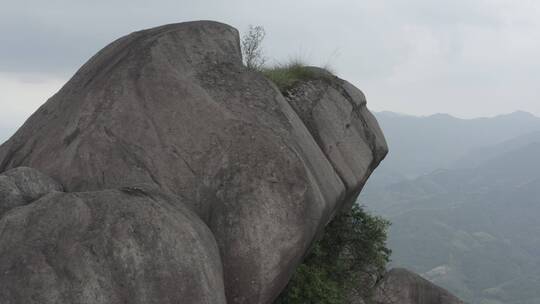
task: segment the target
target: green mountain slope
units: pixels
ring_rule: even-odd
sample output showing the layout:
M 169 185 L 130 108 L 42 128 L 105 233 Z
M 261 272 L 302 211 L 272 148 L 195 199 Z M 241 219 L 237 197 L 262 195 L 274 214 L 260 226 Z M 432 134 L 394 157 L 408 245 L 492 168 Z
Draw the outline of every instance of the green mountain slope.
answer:
M 374 211 L 390 219 L 393 223 L 390 230 L 389 243 L 393 251 L 393 265 L 408 268 L 422 274 L 433 282 L 445 288 L 470 303 L 493 304 L 505 303 L 522 304 L 540 303 L 540 184 L 540 135 L 524 131 L 515 138 L 483 148 L 473 148 L 459 157 L 461 165 L 450 164 L 448 169 L 439 169 L 414 179 L 368 187 L 360 201 Z M 462 165 L 468 162 L 469 166 Z

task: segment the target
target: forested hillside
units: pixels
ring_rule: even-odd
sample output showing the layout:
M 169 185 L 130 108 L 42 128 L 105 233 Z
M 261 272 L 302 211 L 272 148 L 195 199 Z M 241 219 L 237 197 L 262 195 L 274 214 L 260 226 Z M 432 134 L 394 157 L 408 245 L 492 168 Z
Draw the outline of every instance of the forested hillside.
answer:
M 440 134 L 439 144 L 450 146 L 454 138 L 453 154 L 439 155 L 440 145 L 432 149 L 426 144 L 421 154 L 432 155 L 431 159 L 437 161 L 440 167 L 414 178 L 397 181 L 385 181 L 380 175 L 375 184 L 370 183 L 360 201 L 377 213 L 389 218 L 393 224 L 390 230 L 390 246 L 393 250 L 393 264 L 412 269 L 471 303 L 507 303 L 526 304 L 539 303 L 540 263 L 540 180 L 540 132 L 534 132 L 539 119 L 521 112 L 496 118 L 465 121 L 445 116 L 440 117 L 450 123 L 445 128 L 453 134 Z M 406 149 L 406 141 L 424 142 L 425 137 L 415 136 L 410 131 L 420 125 L 431 132 L 438 127 L 429 127 L 431 121 L 435 125 L 441 122 L 433 117 L 427 118 L 399 117 L 400 138 L 392 142 L 393 128 L 387 126 L 399 124 L 383 114 L 381 124 L 388 135 L 392 153 L 388 162 L 415 161 Z M 475 126 L 468 135 L 469 141 L 457 138 L 457 130 L 464 124 Z M 475 133 L 484 146 L 479 148 L 472 140 Z M 419 159 L 414 167 L 419 174 L 423 163 Z M 479 130 L 483 130 L 490 137 L 481 137 Z M 410 121 L 411 125 L 405 124 L 404 120 Z

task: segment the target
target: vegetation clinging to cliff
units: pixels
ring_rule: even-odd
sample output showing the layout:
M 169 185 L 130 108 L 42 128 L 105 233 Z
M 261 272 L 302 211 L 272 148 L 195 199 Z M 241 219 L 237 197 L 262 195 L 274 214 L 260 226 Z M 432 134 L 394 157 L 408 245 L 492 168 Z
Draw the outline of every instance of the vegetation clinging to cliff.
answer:
M 303 81 L 314 79 L 317 77 L 316 72 L 308 67 L 299 60 L 294 60 L 286 64 L 279 64 L 275 66 L 267 68 L 264 68 L 260 71 L 277 86 L 282 93 L 286 95 L 289 90 L 298 82 Z
M 308 303 L 331 304 L 340 304 L 347 303 L 347 298 L 351 296 L 369 299 L 375 284 L 384 274 L 391 252 L 386 246 L 387 230 L 390 224 L 387 220 L 369 214 L 356 204 L 350 211 L 339 214 L 326 227 L 323 237 L 314 246 L 303 262 L 298 268 L 286 288 L 273 304 L 304 304 Z
M 300 59 L 292 59 L 285 63 L 280 63 L 269 66 L 267 64 L 267 58 L 264 54 L 262 46 L 266 33 L 262 26 L 254 26 L 250 25 L 246 33 L 242 36 L 241 45 L 243 59 L 245 66 L 249 69 L 257 71 L 262 73 L 277 86 L 284 95 L 288 95 L 289 90 L 293 88 L 299 82 L 318 79 L 325 79 L 331 77 L 331 73 L 325 73 L 328 71 L 327 67 L 318 71 L 314 68 L 308 66 Z
M 245 64 L 248 69 L 259 70 L 263 67 L 266 61 L 266 57 L 264 56 L 262 47 L 262 43 L 265 37 L 266 33 L 262 26 L 255 26 L 249 25 L 248 31 L 243 35 L 241 42 L 241 47 L 243 59 Z

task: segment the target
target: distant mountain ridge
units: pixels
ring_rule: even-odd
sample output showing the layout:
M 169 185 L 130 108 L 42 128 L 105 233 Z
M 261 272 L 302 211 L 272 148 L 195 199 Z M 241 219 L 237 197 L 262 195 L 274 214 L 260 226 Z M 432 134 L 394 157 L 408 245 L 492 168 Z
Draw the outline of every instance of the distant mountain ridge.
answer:
M 452 165 L 452 166 L 463 168 L 479 166 L 480 165 L 487 160 L 491 159 L 510 151 L 523 147 L 532 143 L 540 142 L 540 131 L 533 131 L 500 143 L 488 146 L 484 146 L 470 151 Z
M 442 117 L 447 117 L 460 120 L 468 120 L 487 119 L 491 119 L 505 117 L 519 117 L 540 118 L 534 114 L 526 111 L 521 110 L 517 110 L 512 112 L 499 114 L 492 116 L 482 116 L 470 118 L 461 118 L 448 113 L 436 113 L 425 115 L 418 115 L 385 110 L 381 111 L 374 111 L 373 113 L 379 117 L 381 116 L 396 117 L 409 117 L 424 118 L 437 116 Z
M 470 303 L 493 304 L 540 304 L 540 293 L 537 288 L 540 281 L 540 180 L 540 131 L 536 130 L 538 118 L 530 114 L 518 113 L 466 122 L 453 118 L 441 118 L 454 123 L 446 125 L 455 130 L 444 134 L 440 134 L 439 143 L 447 143 L 457 139 L 447 134 L 455 134 L 459 124 L 471 125 L 471 133 L 478 133 L 478 129 L 492 130 L 493 136 L 482 142 L 505 138 L 501 141 L 481 146 L 470 144 L 467 152 L 459 154 L 454 150 L 455 156 L 459 156 L 445 168 L 437 168 L 414 178 L 390 181 L 381 179 L 375 185 L 368 183 L 360 201 L 372 210 L 389 218 L 393 223 L 390 232 L 389 243 L 393 251 L 394 266 L 410 268 Z M 406 118 L 413 126 L 402 122 L 401 128 L 406 130 L 398 140 L 406 143 L 419 140 L 412 131 L 418 121 L 429 127 L 427 118 Z M 393 155 L 404 155 L 403 145 L 392 141 L 392 131 L 385 127 L 385 120 L 381 118 L 381 124 L 386 133 Z M 438 148 L 426 144 L 418 154 L 425 155 L 436 152 Z M 404 119 L 387 117 L 386 125 L 397 126 L 392 120 Z M 436 125 L 441 119 L 430 117 L 431 122 Z M 499 133 L 505 128 L 511 128 L 505 134 Z
M 401 180 L 414 178 L 441 168 L 450 168 L 459 160 L 472 150 L 487 146 L 494 145 L 536 131 L 540 132 L 540 118 L 530 113 L 519 111 L 487 118 L 462 119 L 446 114 L 436 114 L 428 116 L 415 116 L 385 111 L 374 113 L 384 131 L 389 145 L 390 151 L 386 159 L 369 182 L 373 185 L 387 184 Z

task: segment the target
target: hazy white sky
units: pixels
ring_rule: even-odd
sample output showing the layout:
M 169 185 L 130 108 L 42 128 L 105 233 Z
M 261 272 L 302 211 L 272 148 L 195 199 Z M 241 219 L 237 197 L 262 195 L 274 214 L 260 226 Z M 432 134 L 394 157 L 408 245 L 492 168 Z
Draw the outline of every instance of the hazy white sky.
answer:
M 242 31 L 250 24 L 265 26 L 267 34 L 264 46 L 268 57 L 280 61 L 293 57 L 301 57 L 310 64 L 331 66 L 338 75 L 352 82 L 366 93 L 369 107 L 374 110 L 386 110 L 421 115 L 442 112 L 462 117 L 490 116 L 520 110 L 540 115 L 540 0 L 459 0 L 447 1 L 425 0 L 308 0 L 304 1 L 284 0 L 263 1 L 159 0 L 77 1 L 71 0 L 23 1 L 0 0 L 0 135 L 15 129 L 50 96 L 92 55 L 111 41 L 130 32 L 167 23 L 204 19 L 212 19 L 230 24 Z

